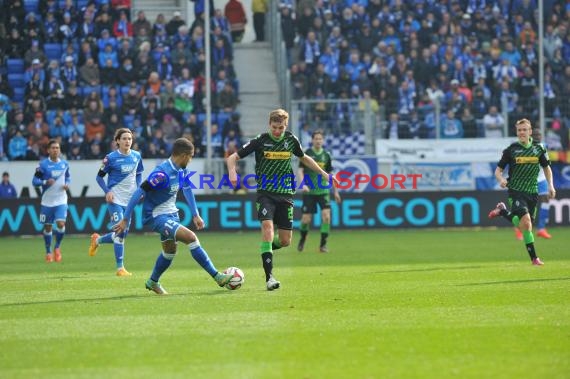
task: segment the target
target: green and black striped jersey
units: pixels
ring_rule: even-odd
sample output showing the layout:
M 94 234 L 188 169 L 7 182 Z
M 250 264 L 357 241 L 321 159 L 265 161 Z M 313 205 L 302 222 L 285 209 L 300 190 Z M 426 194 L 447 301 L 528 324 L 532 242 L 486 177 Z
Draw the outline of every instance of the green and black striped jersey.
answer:
M 264 191 L 281 194 L 295 194 L 294 176 L 291 163 L 292 155 L 302 158 L 304 154 L 298 138 L 289 131 L 285 131 L 284 135 L 278 140 L 274 138 L 268 133 L 263 133 L 252 139 L 236 152 L 241 159 L 254 152 L 256 161 L 255 172 L 257 183 L 257 191 Z
M 498 166 L 504 170 L 507 165 L 509 166 L 508 173 L 508 188 L 514 190 L 533 194 L 538 193 L 537 179 L 539 173 L 540 167 L 548 167 L 550 163 L 546 149 L 543 144 L 532 141 L 526 146 L 518 142 L 512 144 L 504 150 Z
M 310 169 L 300 162 L 299 167 L 303 168 L 305 176 L 308 176 L 313 188 L 304 194 L 315 195 L 323 195 L 329 193 L 328 178 L 322 178 L 321 175 Z M 333 171 L 331 154 L 322 148 L 319 153 L 315 152 L 311 147 L 305 151 L 305 154 L 311 157 L 325 172 L 330 173 Z

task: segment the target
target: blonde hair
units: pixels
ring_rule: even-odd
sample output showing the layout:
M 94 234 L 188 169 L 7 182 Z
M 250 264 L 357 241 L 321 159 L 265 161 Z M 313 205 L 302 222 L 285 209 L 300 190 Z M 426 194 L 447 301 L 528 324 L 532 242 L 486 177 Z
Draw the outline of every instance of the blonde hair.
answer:
M 269 115 L 269 121 L 270 123 L 275 122 L 280 122 L 278 123 L 284 122 L 287 126 L 289 116 L 288 112 L 282 109 L 277 109 L 272 111 L 271 111 Z
M 532 130 L 532 126 L 531 123 L 528 119 L 524 118 L 522 119 L 518 119 L 520 120 L 516 121 L 515 126 L 516 127 L 520 125 L 528 125 Z

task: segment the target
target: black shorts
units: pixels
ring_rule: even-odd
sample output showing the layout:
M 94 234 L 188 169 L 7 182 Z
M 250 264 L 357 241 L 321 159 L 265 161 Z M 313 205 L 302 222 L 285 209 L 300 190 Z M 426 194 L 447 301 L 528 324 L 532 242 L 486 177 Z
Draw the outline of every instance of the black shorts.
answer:
M 321 210 L 326 209 L 330 209 L 330 196 L 327 192 L 327 194 L 318 195 L 314 195 L 304 194 L 302 198 L 303 202 L 302 209 L 302 214 L 315 214 L 317 211 L 317 203 Z
M 258 218 L 260 221 L 267 220 L 273 220 L 274 224 L 280 229 L 288 230 L 292 230 L 293 216 L 293 200 L 292 195 L 286 194 L 278 194 L 261 191 L 257 193 L 256 206 L 258 214 Z
M 516 215 L 520 217 L 527 213 L 529 213 L 532 220 L 534 220 L 536 215 L 538 199 L 538 194 L 534 194 L 512 190 L 509 190 L 508 195 L 508 201 L 511 208 L 511 212 Z

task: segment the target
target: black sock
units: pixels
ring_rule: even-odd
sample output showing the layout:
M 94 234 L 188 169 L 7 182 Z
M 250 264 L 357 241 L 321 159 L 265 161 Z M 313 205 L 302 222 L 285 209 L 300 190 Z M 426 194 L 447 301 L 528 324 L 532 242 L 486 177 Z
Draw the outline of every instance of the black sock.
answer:
M 272 255 L 274 255 L 270 252 L 266 252 L 261 254 L 262 262 L 266 277 L 266 281 L 268 281 L 272 273 L 273 264 Z
M 531 259 L 532 260 L 536 258 L 537 258 L 535 250 L 534 243 L 532 242 L 527 244 L 526 243 L 526 248 L 529 255 Z
M 321 241 L 320 245 L 321 247 L 325 246 L 327 241 L 328 235 L 328 233 L 321 233 Z
M 301 235 L 301 241 L 305 241 L 308 231 L 304 231 L 302 230 L 300 231 Z

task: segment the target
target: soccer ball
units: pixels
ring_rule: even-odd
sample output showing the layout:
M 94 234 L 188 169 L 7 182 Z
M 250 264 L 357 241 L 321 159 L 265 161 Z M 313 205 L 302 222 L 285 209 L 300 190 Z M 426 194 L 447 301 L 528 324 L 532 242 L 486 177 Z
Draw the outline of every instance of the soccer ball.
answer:
M 232 274 L 233 276 L 230 280 L 224 287 L 230 290 L 236 290 L 240 288 L 243 284 L 245 280 L 245 276 L 242 270 L 236 267 L 228 267 L 224 272 L 224 274 Z

